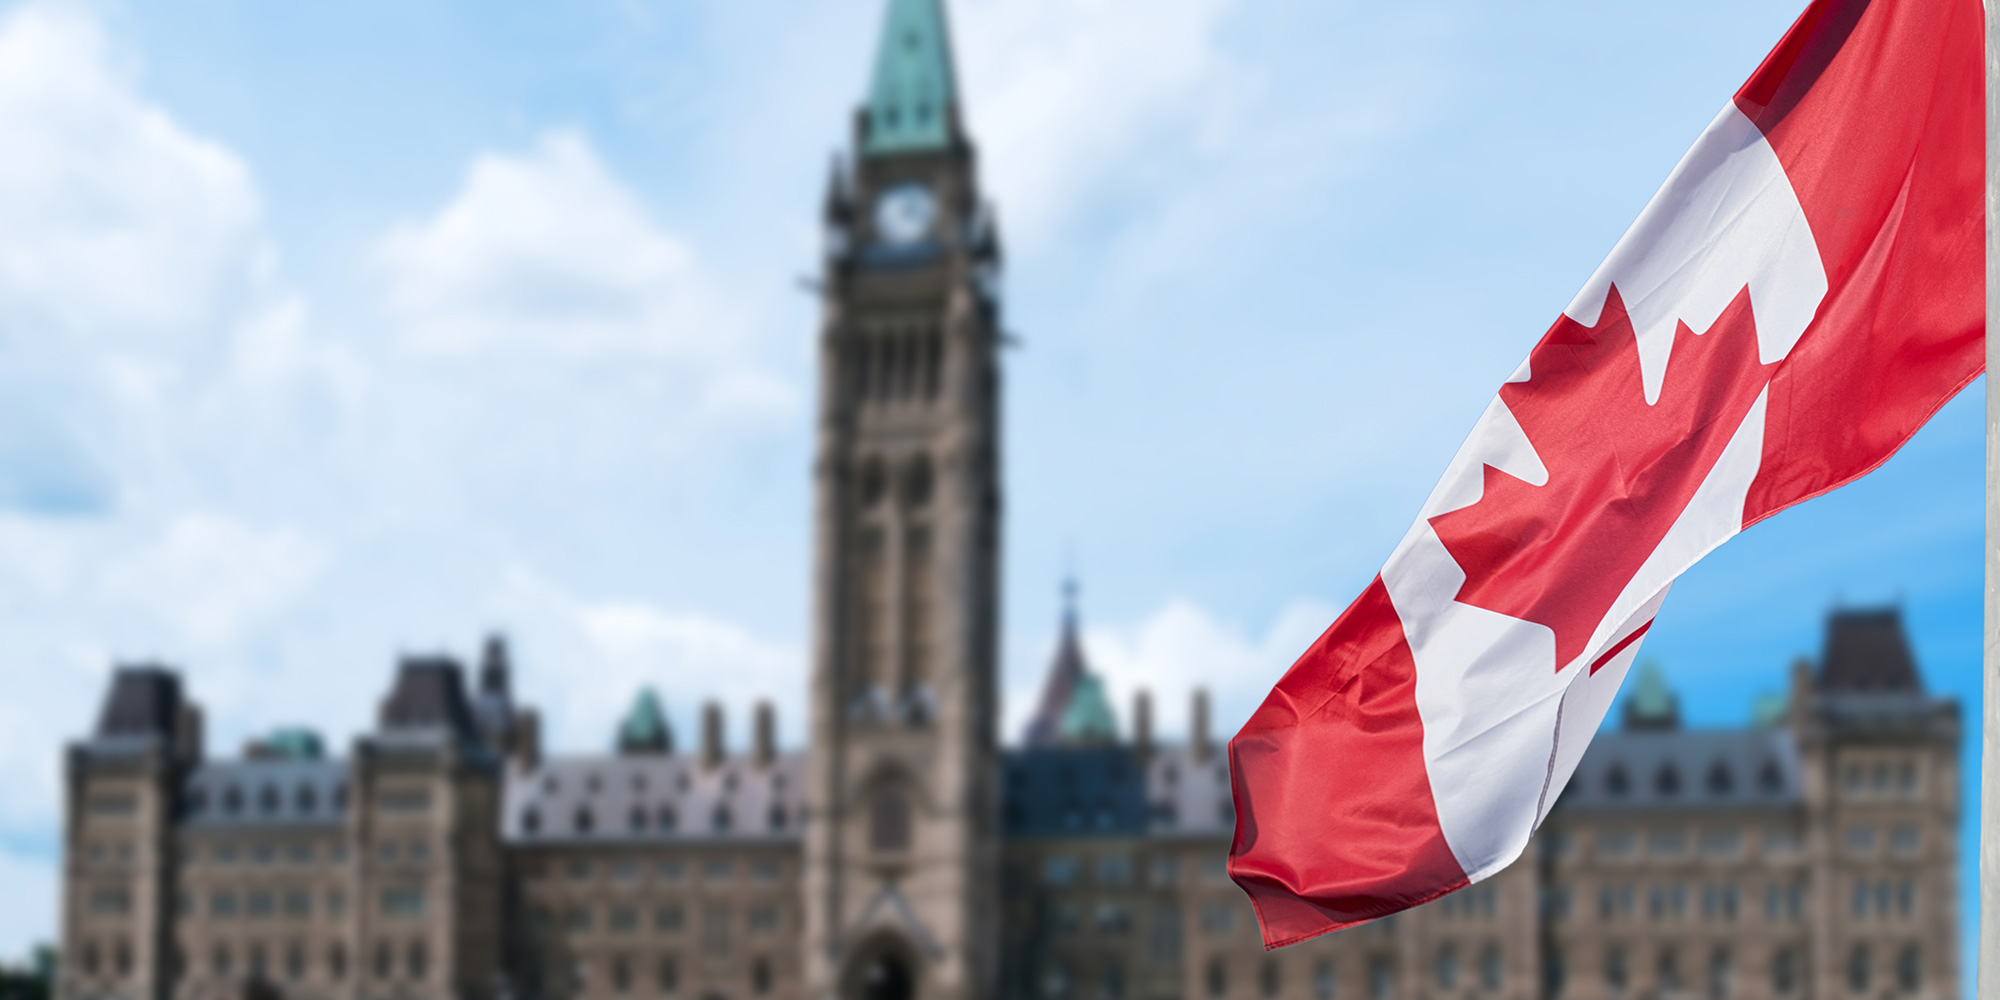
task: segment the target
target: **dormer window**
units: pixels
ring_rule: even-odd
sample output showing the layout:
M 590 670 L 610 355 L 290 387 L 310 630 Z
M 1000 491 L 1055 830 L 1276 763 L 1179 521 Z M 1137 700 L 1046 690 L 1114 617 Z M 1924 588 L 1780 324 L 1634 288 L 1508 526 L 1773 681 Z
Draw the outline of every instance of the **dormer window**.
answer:
M 1707 773 L 1706 782 L 1708 792 L 1714 796 L 1727 796 L 1733 791 L 1733 774 L 1723 761 L 1715 761 Z
M 677 812 L 672 806 L 662 806 L 658 812 L 658 828 L 663 832 L 673 832 L 677 826 Z
M 317 809 L 317 794 L 312 785 L 300 785 L 296 792 L 295 799 L 297 811 L 302 815 L 310 815 Z
M 720 833 L 726 833 L 733 827 L 733 815 L 727 805 L 719 805 L 714 809 L 711 819 L 711 826 L 714 831 Z
M 631 833 L 643 833 L 647 825 L 647 817 L 642 807 L 634 806 L 630 811 L 628 818 L 628 827 Z
M 1775 794 L 1782 791 L 1784 786 L 1783 773 L 1775 760 L 1767 760 L 1762 765 L 1759 772 L 1758 782 L 1762 792 Z
M 786 809 L 781 805 L 773 805 L 770 809 L 768 815 L 768 827 L 771 832 L 780 832 L 786 827 Z
M 266 785 L 261 789 L 260 798 L 260 805 L 263 812 L 267 814 L 274 814 L 279 811 L 281 797 L 276 787 L 272 785 Z
M 226 814 L 234 815 L 241 810 L 243 803 L 242 794 L 239 788 L 233 784 L 226 787 L 223 796 L 223 808 Z
M 594 826 L 594 815 L 587 806 L 578 808 L 575 812 L 573 819 L 573 827 L 576 832 L 582 834 L 591 833 Z
M 1606 791 L 1609 796 L 1615 798 L 1622 798 L 1628 794 L 1630 789 L 1630 783 L 1628 774 L 1622 764 L 1613 764 L 1606 776 Z
M 1655 777 L 1655 791 L 1662 796 L 1677 796 L 1680 790 L 1680 778 L 1677 770 L 1671 763 L 1662 765 Z
M 532 806 L 523 811 L 521 818 L 521 826 L 524 832 L 531 835 L 539 833 L 541 822 L 539 811 Z

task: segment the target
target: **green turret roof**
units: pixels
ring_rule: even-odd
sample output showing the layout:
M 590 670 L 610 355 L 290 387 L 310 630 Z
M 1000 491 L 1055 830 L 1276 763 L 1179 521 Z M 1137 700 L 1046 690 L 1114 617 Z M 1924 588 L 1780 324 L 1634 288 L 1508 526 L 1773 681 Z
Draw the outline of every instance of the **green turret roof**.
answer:
M 669 753 L 672 749 L 671 735 L 659 700 L 652 688 L 642 688 L 619 728 L 618 745 L 621 753 Z
M 302 727 L 280 727 L 256 742 L 253 756 L 269 759 L 298 760 L 319 760 L 324 758 L 324 748 L 322 740 L 316 731 Z
M 1112 743 L 1117 741 L 1116 722 L 1107 700 L 1101 679 L 1094 673 L 1085 671 L 1077 679 L 1058 726 L 1059 741 L 1068 744 Z
M 1680 723 L 1677 697 L 1667 685 L 1662 671 L 1655 661 L 1647 660 L 1640 664 L 1632 692 L 1627 699 L 1624 710 L 1625 729 L 1678 730 Z
M 889 0 L 866 107 L 867 126 L 862 148 L 864 154 L 890 153 L 944 149 L 950 144 L 948 110 L 955 101 L 955 84 L 945 16 L 941 0 Z

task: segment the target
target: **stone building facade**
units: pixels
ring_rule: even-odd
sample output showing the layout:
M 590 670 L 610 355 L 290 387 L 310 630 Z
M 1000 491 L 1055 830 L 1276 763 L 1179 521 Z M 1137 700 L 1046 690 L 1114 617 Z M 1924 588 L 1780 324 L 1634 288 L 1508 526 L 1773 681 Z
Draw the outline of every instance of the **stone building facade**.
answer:
M 228 759 L 204 753 L 201 713 L 175 670 L 143 665 L 118 669 L 94 730 L 67 750 L 59 994 L 66 1000 L 200 1000 L 250 996 L 326 1000 L 989 1000 L 1456 1000 L 1950 997 L 1959 993 L 1956 892 L 1959 734 L 1957 704 L 1926 695 L 1894 612 L 1837 612 L 1820 663 L 1795 667 L 1787 706 L 1743 731 L 1684 730 L 1658 676 L 1640 675 L 1621 730 L 1601 734 L 1524 860 L 1484 883 L 1404 914 L 1265 954 L 1245 900 L 1223 871 L 1234 818 L 1225 756 L 1197 691 L 1181 743 L 1155 740 L 1152 701 L 1141 695 L 1122 728 L 1087 662 L 1072 611 L 1032 722 L 1014 747 L 1001 746 L 997 689 L 1002 495 L 999 237 L 962 124 L 940 0 L 891 0 L 868 97 L 825 199 L 808 747 L 779 749 L 769 708 L 757 708 L 746 745 L 731 748 L 719 707 L 705 707 L 696 744 L 678 748 L 655 696 L 643 692 L 602 755 L 543 755 L 537 713 L 514 700 L 506 646 L 490 641 L 471 672 L 446 656 L 403 660 L 370 730 L 336 756 L 311 732 L 277 732 Z

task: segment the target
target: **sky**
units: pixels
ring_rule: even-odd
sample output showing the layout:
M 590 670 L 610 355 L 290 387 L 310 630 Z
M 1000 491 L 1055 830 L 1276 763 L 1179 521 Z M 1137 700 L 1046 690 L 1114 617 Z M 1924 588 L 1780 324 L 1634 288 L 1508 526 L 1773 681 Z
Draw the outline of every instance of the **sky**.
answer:
M 820 197 L 864 89 L 882 0 L 634 0 L 257 3 L 250 0 L 0 0 L 0 682 L 0 958 L 54 936 L 61 745 L 88 732 L 114 663 L 156 659 L 183 669 L 218 754 L 277 724 L 310 723 L 343 747 L 367 725 L 401 653 L 473 653 L 489 631 L 510 639 L 518 694 L 541 708 L 552 750 L 600 753 L 639 686 L 653 685 L 684 736 L 705 699 L 723 700 L 740 744 L 754 699 L 775 700 L 785 743 L 803 743 L 813 350 Z M 1006 356 L 1005 731 L 1018 733 L 1054 645 L 1062 577 L 1079 577 L 1087 653 L 1120 707 L 1148 687 L 1165 736 L 1185 733 L 1189 692 L 1209 687 L 1225 734 L 1377 570 L 1486 402 L 1801 8 L 1801 0 L 1688 0 L 1684 3 L 1254 0 L 952 0 L 961 95 L 1006 246 Z M 1982 385 L 1975 385 L 1872 478 L 1752 528 L 1682 579 L 1647 641 L 1694 725 L 1740 725 L 1797 656 L 1816 656 L 1829 609 L 1899 604 L 1930 688 L 1963 700 L 1967 747 L 1978 746 Z M 1966 784 L 1967 904 L 1977 790 Z

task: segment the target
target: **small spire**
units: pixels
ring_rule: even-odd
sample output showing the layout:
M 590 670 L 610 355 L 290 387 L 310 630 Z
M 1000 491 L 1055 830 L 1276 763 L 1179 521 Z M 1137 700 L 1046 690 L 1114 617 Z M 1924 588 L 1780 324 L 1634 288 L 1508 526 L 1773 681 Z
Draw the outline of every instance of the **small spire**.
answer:
M 1063 611 L 1062 616 L 1062 630 L 1066 638 L 1077 632 L 1078 618 L 1077 608 L 1079 591 L 1079 585 L 1073 573 L 1065 576 L 1061 586 Z

